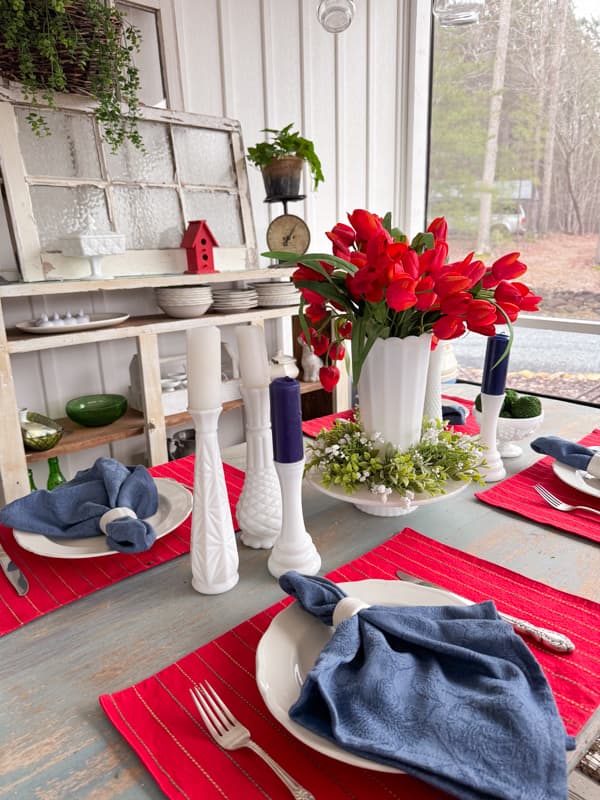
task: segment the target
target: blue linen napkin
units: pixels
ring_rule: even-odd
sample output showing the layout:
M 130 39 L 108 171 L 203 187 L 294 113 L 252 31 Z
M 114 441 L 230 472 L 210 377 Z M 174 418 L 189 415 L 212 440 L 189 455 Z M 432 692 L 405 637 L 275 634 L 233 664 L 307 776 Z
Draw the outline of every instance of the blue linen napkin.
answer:
M 573 749 L 575 740 L 567 736 L 550 688 L 538 663 L 520 637 L 498 615 L 492 601 L 468 606 L 402 607 L 369 606 L 340 623 L 303 684 L 299 698 L 289 710 L 290 719 L 357 755 L 395 767 L 463 800 L 566 800 L 567 794 L 565 747 Z M 288 572 L 280 577 L 280 586 L 326 625 L 332 625 L 332 610 L 345 593 L 328 580 Z
M 448 422 L 452 425 L 464 425 L 466 420 L 466 412 L 464 407 L 458 404 L 442 404 L 442 416 L 443 420 Z
M 115 519 L 106 525 L 106 538 L 107 548 L 129 553 L 141 552 L 149 549 L 157 537 L 155 531 L 144 519 L 156 513 L 158 506 L 158 493 L 153 479 L 144 466 L 127 467 L 111 458 L 98 458 L 92 467 L 78 472 L 73 479 L 62 484 L 51 491 L 37 490 L 8 504 L 0 513 L 0 522 L 5 526 L 58 538 L 83 538 L 101 535 L 99 524 L 100 518 L 111 509 L 123 507 L 131 509 L 138 518 L 124 517 Z
M 537 438 L 531 442 L 531 447 L 535 452 L 551 456 L 560 462 L 581 470 L 587 471 L 596 477 L 600 478 L 600 453 L 580 444 L 554 436 L 545 436 Z

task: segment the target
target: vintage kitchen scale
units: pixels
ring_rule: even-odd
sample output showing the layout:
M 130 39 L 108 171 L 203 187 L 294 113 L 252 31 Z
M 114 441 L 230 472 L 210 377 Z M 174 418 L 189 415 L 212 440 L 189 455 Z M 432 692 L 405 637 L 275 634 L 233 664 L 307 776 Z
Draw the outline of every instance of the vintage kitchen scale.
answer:
M 299 216 L 287 212 L 287 203 L 303 200 L 306 195 L 298 195 L 293 197 L 267 197 L 264 202 L 281 202 L 283 206 L 283 213 L 272 220 L 268 227 L 266 234 L 267 245 L 270 251 L 278 252 L 306 253 L 309 247 L 310 241 L 310 231 L 305 221 Z

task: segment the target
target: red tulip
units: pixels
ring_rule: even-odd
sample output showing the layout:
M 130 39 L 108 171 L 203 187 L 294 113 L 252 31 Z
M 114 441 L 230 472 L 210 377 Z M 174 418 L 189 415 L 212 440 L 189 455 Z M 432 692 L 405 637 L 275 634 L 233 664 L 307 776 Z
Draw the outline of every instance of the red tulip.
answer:
M 436 240 L 445 241 L 447 240 L 448 227 L 446 221 L 444 217 L 437 217 L 428 225 L 427 232 L 432 232 Z
M 386 296 L 386 300 L 389 307 L 395 311 L 403 311 L 415 305 L 417 298 L 415 293 L 416 281 L 406 274 L 404 276 L 392 282 L 387 289 Z
M 466 315 L 467 326 L 472 330 L 474 325 L 481 326 L 493 325 L 496 319 L 496 307 L 491 303 L 485 300 L 472 300 L 467 307 L 465 317 Z
M 436 241 L 435 248 L 425 251 L 418 257 L 419 261 L 419 275 L 428 272 L 435 276 L 444 265 L 448 254 L 448 246 L 446 242 L 440 241 Z
M 331 393 L 339 381 L 340 375 L 339 369 L 333 365 L 320 367 L 319 374 L 319 378 L 324 390 Z
M 324 304 L 310 304 L 305 307 L 304 311 L 304 315 L 314 324 L 318 323 L 326 317 L 328 312 Z
M 306 287 L 298 287 L 299 292 L 308 304 L 315 305 L 321 305 L 327 300 L 321 294 L 314 290 Z
M 362 209 L 357 209 L 352 212 L 352 214 L 348 214 L 348 218 L 357 235 L 358 241 L 367 241 L 383 229 L 382 226 L 381 218 L 375 214 Z
M 352 335 L 352 323 L 350 320 L 346 320 L 340 324 L 338 330 L 340 336 L 345 339 L 351 339 Z
M 418 310 L 423 311 L 429 310 L 438 300 L 438 296 L 434 289 L 434 280 L 432 276 L 427 275 L 420 278 L 417 283 L 415 288 L 416 300 L 415 306 Z
M 471 294 L 467 292 L 462 291 L 457 293 L 449 295 L 440 299 L 440 309 L 443 314 L 461 316 L 466 313 L 469 306 L 473 301 Z
M 456 272 L 444 272 L 436 276 L 435 287 L 437 292 L 440 297 L 444 297 L 451 294 L 456 294 L 465 290 L 471 287 L 471 282 L 469 278 Z
M 458 317 L 452 316 L 443 316 L 432 325 L 433 334 L 440 339 L 447 340 L 456 338 L 465 332 L 465 326 L 463 320 Z
M 349 226 L 338 222 L 330 232 L 326 232 L 326 236 L 335 244 L 346 249 L 350 248 L 355 242 L 355 231 Z
M 345 347 L 339 342 L 333 342 L 330 346 L 328 352 L 328 358 L 333 361 L 343 360 L 345 356 Z
M 326 335 L 315 332 L 315 334 L 311 336 L 311 341 L 310 343 L 313 349 L 314 353 L 318 356 L 324 355 L 327 351 L 330 343 L 330 339 Z
M 520 253 L 516 252 L 507 254 L 496 260 L 492 266 L 492 275 L 498 280 L 509 280 L 522 276 L 527 270 L 527 266 L 518 260 Z

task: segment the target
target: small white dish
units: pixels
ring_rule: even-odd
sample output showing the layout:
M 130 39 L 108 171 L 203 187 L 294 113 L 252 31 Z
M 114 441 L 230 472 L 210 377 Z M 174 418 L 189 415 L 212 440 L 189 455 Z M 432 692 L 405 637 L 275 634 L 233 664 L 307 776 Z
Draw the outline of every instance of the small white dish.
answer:
M 539 427 L 543 421 L 544 415 L 543 411 L 537 417 L 519 418 L 498 417 L 497 430 L 498 452 L 502 458 L 509 458 L 521 456 L 523 449 L 514 442 L 523 440 L 531 436 Z M 480 425 L 481 413 L 473 406 L 473 413 L 476 420 Z
M 42 534 L 13 529 L 14 538 L 21 547 L 40 556 L 74 559 L 113 555 L 119 551 L 107 549 L 105 535 L 100 535 L 91 537 L 74 539 L 48 537 Z M 193 497 L 188 488 L 171 479 L 163 478 L 155 478 L 159 498 L 158 511 L 146 520 L 154 527 L 158 539 L 169 533 L 186 519 L 192 509 Z
M 290 719 L 288 713 L 290 707 L 299 697 L 301 687 L 321 651 L 333 634 L 333 628 L 325 625 L 294 602 L 275 617 L 261 638 L 256 652 L 256 680 L 263 699 L 272 715 L 291 734 L 305 744 L 318 752 L 345 763 L 381 772 L 400 773 L 398 769 L 359 757 L 315 734 Z M 369 604 L 417 606 L 448 605 L 471 605 L 468 601 L 444 590 L 396 580 L 372 580 L 337 584 L 350 596 L 355 597 Z

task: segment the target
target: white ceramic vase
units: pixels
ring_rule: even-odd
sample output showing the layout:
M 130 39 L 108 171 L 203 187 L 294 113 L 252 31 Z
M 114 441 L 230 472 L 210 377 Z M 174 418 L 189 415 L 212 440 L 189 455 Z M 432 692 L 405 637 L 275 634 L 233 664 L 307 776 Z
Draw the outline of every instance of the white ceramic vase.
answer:
M 363 364 L 358 385 L 358 403 L 363 427 L 369 435 L 380 434 L 386 443 L 404 451 L 420 441 L 431 341 L 431 334 L 425 334 L 417 337 L 377 339 Z
M 439 343 L 437 347 L 433 350 L 430 353 L 427 375 L 423 414 L 430 420 L 443 420 L 441 392 L 442 376 L 442 360 L 443 356 L 442 343 Z

